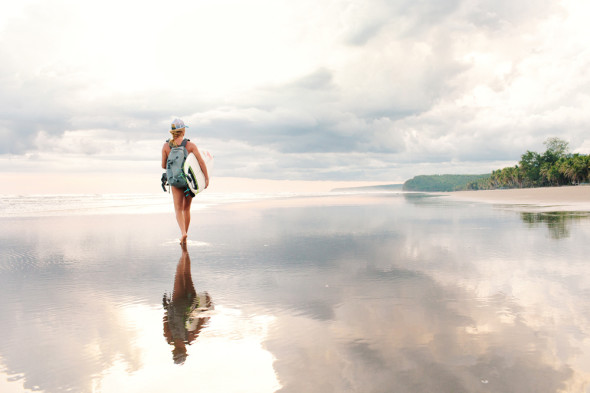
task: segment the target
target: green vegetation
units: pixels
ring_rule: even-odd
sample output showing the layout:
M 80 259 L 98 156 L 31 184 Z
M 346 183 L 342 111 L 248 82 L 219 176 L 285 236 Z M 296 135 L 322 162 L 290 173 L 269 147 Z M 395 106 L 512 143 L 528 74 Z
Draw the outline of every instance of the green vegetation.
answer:
M 403 186 L 403 190 L 410 191 L 448 192 L 449 191 L 465 190 L 468 184 L 477 183 L 490 177 L 489 173 L 481 175 L 423 175 L 417 176 L 405 182 Z
M 464 190 L 478 190 L 504 188 L 520 188 L 554 186 L 577 184 L 590 181 L 590 156 L 576 153 L 569 154 L 569 143 L 558 138 L 549 138 L 545 142 L 547 149 L 543 154 L 529 151 L 523 154 L 518 164 L 514 166 L 496 170 L 490 174 L 482 175 L 441 175 L 417 176 L 404 183 L 403 189 L 409 191 L 437 191 L 442 192 Z
M 547 150 L 542 154 L 530 151 L 523 154 L 518 165 L 496 170 L 487 178 L 477 180 L 466 185 L 466 189 L 473 189 L 520 188 L 554 186 L 577 184 L 590 181 L 590 156 L 576 153 L 570 155 L 567 142 L 557 138 L 549 138 L 545 143 Z
M 566 238 L 570 236 L 570 227 L 572 222 L 590 218 L 590 214 L 586 212 L 551 212 L 547 213 L 543 212 L 539 213 L 527 212 L 522 212 L 521 217 L 522 221 L 526 223 L 531 227 L 535 227 L 542 224 L 546 224 L 547 227 L 552 238 L 557 239 Z

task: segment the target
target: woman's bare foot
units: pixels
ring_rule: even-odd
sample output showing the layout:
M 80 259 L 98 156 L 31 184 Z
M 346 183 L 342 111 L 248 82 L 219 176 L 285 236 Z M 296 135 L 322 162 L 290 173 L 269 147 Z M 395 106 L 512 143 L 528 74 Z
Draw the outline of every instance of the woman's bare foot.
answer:
M 181 238 L 180 239 L 180 243 L 182 244 L 186 244 L 187 240 L 187 236 L 188 236 L 187 234 L 183 234 Z

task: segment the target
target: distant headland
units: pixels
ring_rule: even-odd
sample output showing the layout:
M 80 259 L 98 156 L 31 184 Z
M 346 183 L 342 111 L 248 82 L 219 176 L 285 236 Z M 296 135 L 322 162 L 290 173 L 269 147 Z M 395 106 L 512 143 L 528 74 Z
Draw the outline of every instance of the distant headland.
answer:
M 460 191 L 550 187 L 586 184 L 590 182 L 590 155 L 569 152 L 568 142 L 558 138 L 549 138 L 544 143 L 548 149 L 542 154 L 531 151 L 522 154 L 521 159 L 517 165 L 496 170 L 489 174 L 464 174 L 418 175 L 406 181 L 402 184 L 394 184 L 346 188 L 336 188 L 331 191 L 395 191 L 399 190 L 425 192 L 445 192 Z
M 496 170 L 489 174 L 467 175 L 420 175 L 406 181 L 403 185 L 403 191 L 443 192 L 473 190 L 483 190 L 527 188 L 550 187 L 581 184 L 590 182 L 590 155 L 576 153 L 570 154 L 568 142 L 555 137 L 547 139 L 544 143 L 548 149 L 542 154 L 531 151 L 522 154 L 521 159 L 517 165 Z

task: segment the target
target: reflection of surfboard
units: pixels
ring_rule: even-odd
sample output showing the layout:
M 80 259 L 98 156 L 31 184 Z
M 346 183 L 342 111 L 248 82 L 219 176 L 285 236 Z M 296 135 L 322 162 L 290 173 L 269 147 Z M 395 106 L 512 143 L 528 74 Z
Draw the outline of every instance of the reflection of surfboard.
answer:
M 185 329 L 191 332 L 197 330 L 196 334 L 210 318 L 211 314 L 212 313 L 208 312 L 214 310 L 214 306 L 210 296 L 208 292 L 196 293 L 196 300 L 193 304 L 195 308 L 191 310 L 189 315 L 185 322 Z
M 194 194 L 197 194 L 205 189 L 206 182 L 205 181 L 205 177 L 201 169 L 198 161 L 196 157 L 193 153 L 189 153 L 185 161 L 183 169 L 186 176 L 189 187 Z M 211 176 L 211 174 L 213 163 L 213 157 L 211 153 L 205 150 L 200 150 L 200 153 L 206 165 L 209 176 Z

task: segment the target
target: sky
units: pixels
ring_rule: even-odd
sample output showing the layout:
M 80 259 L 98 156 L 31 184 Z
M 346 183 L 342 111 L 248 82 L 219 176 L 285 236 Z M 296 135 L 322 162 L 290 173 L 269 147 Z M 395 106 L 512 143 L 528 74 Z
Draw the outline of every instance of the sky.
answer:
M 159 190 L 161 148 L 173 119 L 178 116 L 189 126 L 186 137 L 215 155 L 212 184 L 224 189 L 255 187 L 273 184 L 282 190 L 312 185 L 400 183 L 418 174 L 484 173 L 517 163 L 524 151 L 544 151 L 543 141 L 552 136 L 568 141 L 572 152 L 590 153 L 590 50 L 588 45 L 590 4 L 586 1 L 512 0 L 204 0 L 134 1 L 0 0 L 0 193 L 47 190 L 53 192 Z

